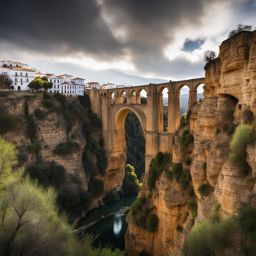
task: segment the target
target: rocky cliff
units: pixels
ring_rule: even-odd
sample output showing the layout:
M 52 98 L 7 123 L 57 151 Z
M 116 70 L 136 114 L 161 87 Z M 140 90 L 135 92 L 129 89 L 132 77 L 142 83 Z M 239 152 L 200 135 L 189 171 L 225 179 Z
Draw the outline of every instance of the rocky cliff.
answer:
M 251 134 L 247 144 L 245 144 L 238 157 L 245 154 L 245 158 L 238 161 L 231 156 L 231 146 L 236 143 L 234 136 L 238 136 L 238 127 L 242 124 L 249 124 L 252 128 L 256 111 L 256 32 L 241 32 L 221 44 L 218 58 L 211 61 L 205 66 L 205 73 L 204 100 L 192 107 L 189 120 L 186 126 L 179 129 L 175 134 L 173 144 L 169 147 L 172 160 L 161 172 L 154 187 L 150 187 L 149 179 L 151 168 L 145 177 L 142 190 L 139 197 L 144 199 L 146 203 L 134 205 L 132 210 L 128 215 L 127 220 L 129 225 L 126 237 L 126 247 L 131 255 L 147 254 L 154 255 L 166 255 L 179 254 L 182 250 L 185 241 L 192 228 L 200 222 L 207 219 L 213 210 L 217 208 L 221 219 L 236 215 L 240 207 L 244 203 L 255 206 L 255 193 L 256 151 L 255 142 L 252 138 L 255 134 L 255 129 Z M 138 221 L 138 215 L 153 210 L 158 218 L 158 228 L 153 232 L 149 232 L 146 225 Z M 245 255 L 239 247 L 214 255 Z M 145 214 L 145 219 L 149 215 Z M 238 143 L 243 144 L 242 140 Z
M 122 180 L 118 183 L 114 173 L 109 173 L 107 166 L 107 161 L 104 150 L 104 142 L 101 133 L 101 123 L 95 114 L 91 112 L 89 100 L 86 96 L 78 98 L 66 97 L 59 95 L 55 96 L 43 93 L 12 93 L 2 92 L 0 95 L 0 105 L 1 109 L 0 120 L 0 132 L 3 137 L 16 145 L 19 153 L 19 165 L 24 165 L 25 167 L 34 166 L 30 173 L 34 177 L 39 178 L 39 182 L 45 183 L 45 178 L 49 179 L 47 185 L 55 186 L 54 176 L 59 174 L 50 174 L 46 177 L 42 177 L 40 171 L 42 168 L 42 164 L 55 162 L 56 164 L 64 167 L 67 173 L 66 176 L 78 181 L 71 183 L 70 188 L 66 189 L 64 184 L 59 184 L 57 190 L 60 194 L 67 193 L 65 194 L 74 193 L 74 197 L 77 201 L 76 188 L 71 187 L 75 184 L 79 184 L 79 190 L 81 202 L 74 205 L 70 202 L 64 202 L 65 206 L 71 208 L 82 207 L 83 212 L 76 212 L 75 217 L 85 213 L 81 204 L 88 204 L 82 200 L 90 201 L 89 205 L 86 209 L 88 210 L 98 205 L 109 191 L 120 188 L 122 184 Z M 64 201 L 73 200 L 67 195 Z M 89 195 L 81 193 L 89 191 Z M 48 164 L 44 169 L 48 169 Z

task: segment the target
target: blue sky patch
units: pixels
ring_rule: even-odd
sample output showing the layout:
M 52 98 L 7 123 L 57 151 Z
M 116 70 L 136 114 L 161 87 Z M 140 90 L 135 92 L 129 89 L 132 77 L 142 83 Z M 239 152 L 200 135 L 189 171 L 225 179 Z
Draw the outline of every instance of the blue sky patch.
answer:
M 198 40 L 192 40 L 186 39 L 186 40 L 183 46 L 183 51 L 190 52 L 194 51 L 196 49 L 200 48 L 200 47 L 204 42 L 205 41 L 200 39 Z

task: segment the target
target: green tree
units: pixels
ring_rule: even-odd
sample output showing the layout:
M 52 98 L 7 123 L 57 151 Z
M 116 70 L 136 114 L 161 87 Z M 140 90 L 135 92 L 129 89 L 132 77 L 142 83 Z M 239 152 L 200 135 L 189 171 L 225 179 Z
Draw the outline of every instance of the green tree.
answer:
M 29 83 L 28 87 L 33 90 L 38 90 L 42 88 L 42 84 L 43 82 L 41 78 L 38 77 L 36 78 Z
M 138 192 L 140 185 L 135 169 L 132 165 L 128 164 L 126 166 L 125 173 L 125 177 L 123 181 L 123 190 L 125 194 L 134 194 L 138 193 Z
M 1 139 L 0 144 L 1 151 L 0 156 L 0 163 L 6 163 L 2 165 L 0 196 L 0 255 L 5 256 L 14 256 L 18 255 L 35 256 L 83 256 L 81 255 L 93 256 L 97 255 L 102 256 L 122 256 L 121 252 L 118 250 L 113 251 L 109 249 L 105 248 L 96 249 L 92 247 L 92 240 L 86 236 L 80 241 L 77 240 L 72 228 L 68 223 L 65 216 L 60 216 L 56 207 L 55 197 L 55 193 L 52 188 L 46 189 L 41 187 L 36 183 L 32 181 L 20 171 L 13 171 L 11 170 L 16 162 L 16 151 L 13 145 Z
M 5 176 L 10 174 L 14 165 L 17 164 L 16 151 L 15 147 L 13 144 L 7 143 L 4 139 L 0 138 L 0 180 L 2 180 Z
M 33 90 L 45 89 L 44 90 L 46 91 L 51 88 L 52 88 L 52 82 L 49 82 L 47 78 L 48 77 L 44 77 L 42 78 L 38 77 L 36 78 L 29 83 L 28 87 Z

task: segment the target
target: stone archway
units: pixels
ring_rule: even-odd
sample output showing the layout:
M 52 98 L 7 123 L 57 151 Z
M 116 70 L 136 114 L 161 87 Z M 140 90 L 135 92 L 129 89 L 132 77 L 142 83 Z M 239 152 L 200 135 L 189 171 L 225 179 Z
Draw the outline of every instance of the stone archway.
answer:
M 143 131 L 145 137 L 146 127 L 146 120 L 145 116 L 143 112 L 139 110 L 135 110 L 134 108 L 128 107 L 123 107 L 125 108 L 122 108 L 116 113 L 115 118 L 115 131 L 114 148 L 114 152 L 123 155 L 125 155 L 125 122 L 127 115 L 131 112 L 133 112 L 137 117 L 139 121 Z

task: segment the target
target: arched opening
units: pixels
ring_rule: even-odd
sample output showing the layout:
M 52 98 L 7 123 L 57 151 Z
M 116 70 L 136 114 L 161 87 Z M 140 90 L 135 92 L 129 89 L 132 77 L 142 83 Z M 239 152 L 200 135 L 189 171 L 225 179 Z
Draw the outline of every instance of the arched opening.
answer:
M 127 107 L 120 110 L 117 114 L 115 119 L 116 131 L 115 147 L 115 151 L 124 156 L 126 160 L 126 164 L 130 164 L 134 167 L 139 179 L 141 179 L 142 175 L 145 171 L 145 141 L 144 136 L 145 122 L 145 118 L 142 113 L 138 113 L 133 111 L 133 109 Z
M 131 94 L 131 96 L 136 96 L 137 94 L 136 95 L 136 90 L 133 90 Z
M 188 113 L 189 103 L 189 96 L 190 90 L 188 86 L 187 85 L 183 85 L 180 89 L 179 98 L 179 104 L 180 122 L 180 127 L 183 127 L 187 125 L 188 123 L 189 117 Z
M 204 96 L 204 84 L 199 84 L 197 87 L 196 92 L 197 90 L 197 102 L 199 102 L 203 100 Z
M 145 171 L 145 140 L 144 135 L 141 124 L 138 118 L 134 112 L 129 112 L 126 118 L 125 123 L 125 128 L 126 158 L 126 175 L 128 174 L 127 165 L 129 165 L 133 167 L 139 181 L 141 182 Z M 128 188 L 124 189 L 127 194 L 127 189 Z M 128 185 L 124 183 L 124 187 L 125 185 L 127 186 Z
M 112 104 L 116 103 L 115 102 L 115 100 L 116 96 L 114 92 L 111 92 L 110 95 Z
M 162 98 L 162 122 L 163 128 L 162 126 L 163 132 L 169 131 L 168 130 L 168 95 L 169 91 L 168 88 L 163 88 L 162 91 L 162 96 L 161 94 Z
M 147 104 L 147 91 L 144 89 L 142 89 L 139 94 L 140 94 L 140 104 Z
M 180 101 L 180 108 L 179 110 L 181 115 L 182 115 L 188 111 L 189 103 L 189 91 L 190 91 L 188 86 L 187 85 L 183 85 L 180 89 L 179 99 Z
M 122 103 L 125 104 L 127 103 L 127 94 L 124 90 L 121 94 L 122 99 Z

